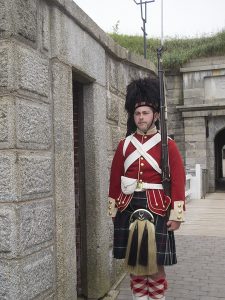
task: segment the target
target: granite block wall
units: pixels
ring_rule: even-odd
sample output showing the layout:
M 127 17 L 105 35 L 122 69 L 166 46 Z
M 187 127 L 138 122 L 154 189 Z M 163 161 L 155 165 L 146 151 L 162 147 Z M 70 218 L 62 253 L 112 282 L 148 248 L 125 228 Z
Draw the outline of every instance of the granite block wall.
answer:
M 57 299 L 62 300 L 77 299 L 77 278 L 74 176 L 73 111 L 73 73 L 83 86 L 84 136 L 86 222 L 82 240 L 86 240 L 86 255 L 82 254 L 84 266 L 86 270 L 86 289 L 81 292 L 89 299 L 97 299 L 105 295 L 117 278 L 121 268 L 112 260 L 111 249 L 111 235 L 112 225 L 106 215 L 109 165 L 117 142 L 125 135 L 126 115 L 123 108 L 125 88 L 130 79 L 136 76 L 143 76 L 154 73 L 154 66 L 140 57 L 129 53 L 118 45 L 104 32 L 71 0 L 1 0 L 0 5 L 0 168 L 0 298 L 9 300 L 44 299 Z

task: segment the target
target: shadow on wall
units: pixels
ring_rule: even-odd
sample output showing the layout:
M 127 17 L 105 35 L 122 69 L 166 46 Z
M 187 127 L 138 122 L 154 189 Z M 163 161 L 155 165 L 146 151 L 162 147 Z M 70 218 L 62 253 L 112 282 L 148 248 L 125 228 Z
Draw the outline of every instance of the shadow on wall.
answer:
M 223 149 L 223 153 L 222 166 L 222 175 L 223 177 L 217 179 L 216 182 L 216 189 L 219 190 L 225 191 L 225 149 Z

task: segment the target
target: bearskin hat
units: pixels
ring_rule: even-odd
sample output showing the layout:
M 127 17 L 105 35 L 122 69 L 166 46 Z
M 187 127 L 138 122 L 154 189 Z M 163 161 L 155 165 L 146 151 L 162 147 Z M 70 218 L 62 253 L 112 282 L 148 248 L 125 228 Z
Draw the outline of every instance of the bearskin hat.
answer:
M 146 77 L 147 78 L 142 78 L 135 80 L 132 81 L 127 87 L 125 105 L 125 109 L 128 113 L 127 130 L 127 135 L 128 135 L 136 131 L 136 127 L 133 116 L 134 112 L 137 107 L 144 106 L 150 106 L 155 112 L 159 112 L 160 108 L 160 95 L 159 80 L 158 78 L 154 78 Z

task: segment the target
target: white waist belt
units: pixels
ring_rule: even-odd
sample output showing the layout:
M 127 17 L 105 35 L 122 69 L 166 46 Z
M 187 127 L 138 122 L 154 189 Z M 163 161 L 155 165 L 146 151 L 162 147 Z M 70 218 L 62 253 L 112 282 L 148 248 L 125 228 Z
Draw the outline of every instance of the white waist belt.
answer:
M 155 184 L 151 183 L 139 182 L 137 185 L 137 189 L 136 187 L 135 191 L 140 191 L 150 189 L 161 189 L 162 191 L 163 187 L 162 184 Z
M 163 189 L 163 188 L 162 184 L 148 183 L 138 181 L 138 179 L 131 178 L 123 176 L 121 176 L 121 189 L 123 193 L 128 195 L 133 193 L 135 191 L 141 191 L 149 189 Z

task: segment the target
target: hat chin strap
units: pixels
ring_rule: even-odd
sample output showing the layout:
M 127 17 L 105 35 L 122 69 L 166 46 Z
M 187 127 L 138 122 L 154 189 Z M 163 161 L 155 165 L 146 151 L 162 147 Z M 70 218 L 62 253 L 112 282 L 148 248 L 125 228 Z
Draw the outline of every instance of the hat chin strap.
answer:
M 152 129 L 155 133 L 156 126 L 155 126 L 152 128 L 151 128 L 154 122 L 154 118 L 151 123 L 147 129 L 147 130 L 144 131 L 140 130 L 138 130 L 145 134 L 150 133 Z
M 157 129 L 156 126 L 151 129 L 147 130 L 147 132 L 144 132 L 140 130 L 139 131 L 138 127 L 136 132 L 140 134 L 147 135 L 145 134 L 151 135 L 157 133 Z

